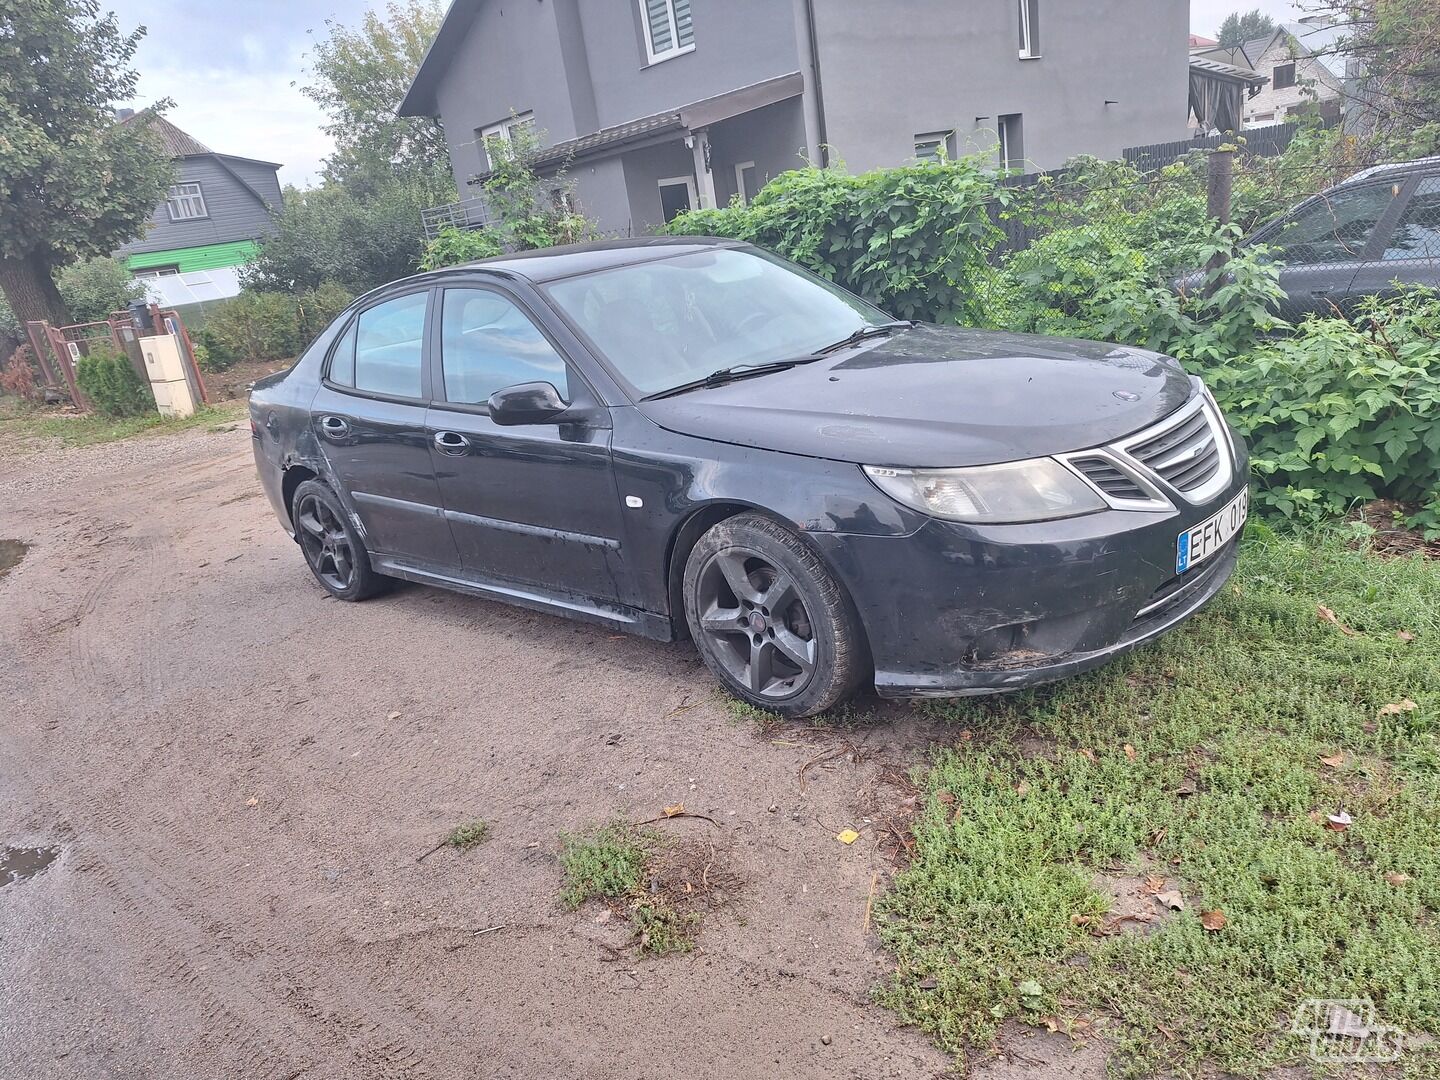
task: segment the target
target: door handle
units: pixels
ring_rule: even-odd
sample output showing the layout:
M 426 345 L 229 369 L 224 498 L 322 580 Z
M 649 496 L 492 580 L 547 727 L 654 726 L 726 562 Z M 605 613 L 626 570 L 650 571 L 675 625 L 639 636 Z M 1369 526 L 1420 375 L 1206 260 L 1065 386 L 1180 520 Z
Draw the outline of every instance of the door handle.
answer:
M 437 431 L 434 436 L 434 443 L 441 452 L 454 456 L 463 455 L 470 445 L 469 439 L 463 435 L 452 431 Z
M 321 418 L 321 429 L 326 436 L 333 439 L 342 439 L 349 433 L 349 423 L 338 416 L 328 415 Z

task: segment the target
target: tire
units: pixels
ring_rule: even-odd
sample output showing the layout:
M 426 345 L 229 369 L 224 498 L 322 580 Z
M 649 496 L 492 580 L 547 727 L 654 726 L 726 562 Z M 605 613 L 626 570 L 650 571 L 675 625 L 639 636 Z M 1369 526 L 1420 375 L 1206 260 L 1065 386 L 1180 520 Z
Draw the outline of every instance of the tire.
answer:
M 386 590 L 391 581 L 372 570 L 368 552 L 332 489 L 320 480 L 307 480 L 299 485 L 294 494 L 291 511 L 298 541 L 307 564 L 318 582 L 332 597 L 347 601 L 365 600 Z
M 682 591 L 689 630 L 707 666 L 728 692 L 753 706 L 787 717 L 809 717 L 831 708 L 851 695 L 868 672 L 868 656 L 852 602 L 821 560 L 797 535 L 766 516 L 748 512 L 719 522 L 699 539 L 686 561 Z

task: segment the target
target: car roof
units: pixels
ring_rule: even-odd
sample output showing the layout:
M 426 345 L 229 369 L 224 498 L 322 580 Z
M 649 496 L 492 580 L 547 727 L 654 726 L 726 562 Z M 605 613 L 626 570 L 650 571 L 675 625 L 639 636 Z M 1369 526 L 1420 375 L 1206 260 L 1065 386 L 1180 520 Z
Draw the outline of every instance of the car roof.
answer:
M 609 240 L 513 253 L 448 268 L 436 273 L 449 274 L 471 271 L 491 271 L 522 278 L 538 285 L 563 278 L 663 259 L 699 251 L 746 246 L 738 241 L 712 237 L 685 237 L 651 237 Z
M 1416 172 L 1440 172 L 1440 156 L 1431 156 L 1412 160 L 1377 165 L 1362 170 L 1347 178 L 1339 186 L 1344 186 L 1387 176 L 1404 175 Z

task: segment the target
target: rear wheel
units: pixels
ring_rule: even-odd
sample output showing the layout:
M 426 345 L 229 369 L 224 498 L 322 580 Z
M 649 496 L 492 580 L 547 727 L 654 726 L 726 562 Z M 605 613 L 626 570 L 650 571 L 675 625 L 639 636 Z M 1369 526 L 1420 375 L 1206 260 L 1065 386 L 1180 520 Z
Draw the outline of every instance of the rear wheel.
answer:
M 384 590 L 389 581 L 372 570 L 367 550 L 330 487 L 315 479 L 298 485 L 291 509 L 298 539 L 307 563 L 316 579 L 333 597 L 348 601 L 363 600 Z
M 683 590 L 688 626 L 704 661 L 728 691 L 750 704 L 788 717 L 810 716 L 837 705 L 854 691 L 865 673 L 865 652 L 853 605 L 819 558 L 796 535 L 767 517 L 744 513 L 716 524 L 698 542 L 687 559 Z

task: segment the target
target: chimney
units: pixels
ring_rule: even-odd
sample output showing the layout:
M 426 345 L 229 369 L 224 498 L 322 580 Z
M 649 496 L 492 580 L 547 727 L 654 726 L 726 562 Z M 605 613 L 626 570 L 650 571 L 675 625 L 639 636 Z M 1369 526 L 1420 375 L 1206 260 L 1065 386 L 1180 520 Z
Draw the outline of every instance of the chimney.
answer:
M 114 111 L 116 120 L 122 122 L 127 120 L 135 115 L 135 110 L 130 108 L 121 108 Z

